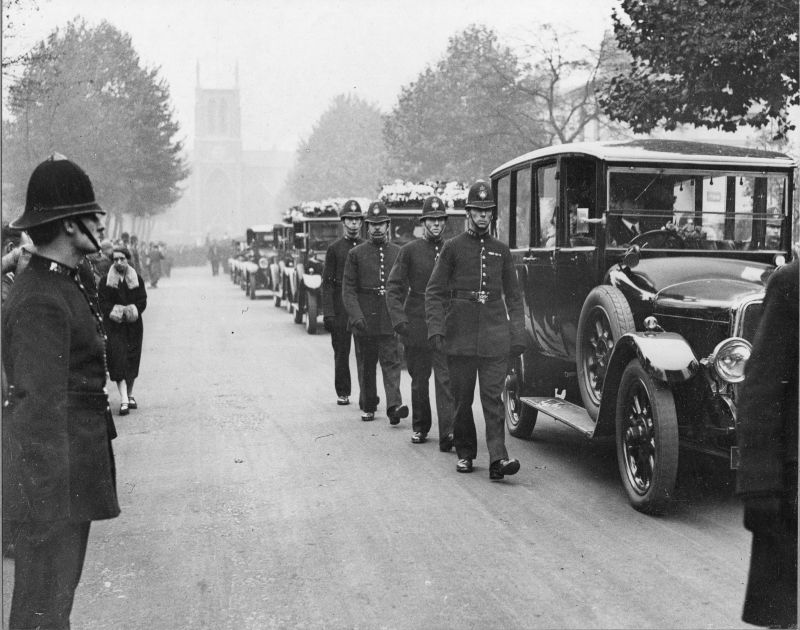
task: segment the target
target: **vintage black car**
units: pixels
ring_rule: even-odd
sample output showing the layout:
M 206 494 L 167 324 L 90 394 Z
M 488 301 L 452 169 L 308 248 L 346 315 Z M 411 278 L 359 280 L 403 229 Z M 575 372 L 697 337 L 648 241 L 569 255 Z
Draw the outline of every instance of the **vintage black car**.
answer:
M 525 323 L 530 347 L 512 369 L 505 386 L 506 422 L 512 436 L 530 438 L 540 412 L 557 419 L 591 437 L 615 436 L 619 473 L 633 507 L 650 514 L 664 511 L 674 490 L 680 447 L 729 458 L 731 467 L 736 468 L 736 393 L 760 316 L 766 283 L 774 268 L 790 259 L 793 159 L 779 153 L 730 146 L 666 140 L 636 140 L 617 142 L 564 144 L 535 151 L 504 164 L 490 174 L 498 205 L 496 234 L 511 246 L 524 296 Z
M 294 316 L 294 322 L 299 324 L 304 323 L 308 334 L 316 334 L 318 321 L 318 317 L 322 315 L 321 285 L 325 256 L 328 246 L 341 236 L 341 223 L 336 213 L 332 212 L 325 216 L 294 216 L 293 223 L 294 246 L 292 253 L 294 269 L 291 287 L 292 293 L 291 297 L 292 305 L 290 309 Z
M 250 299 L 255 300 L 258 296 L 258 291 L 268 290 L 272 291 L 274 287 L 272 274 L 270 272 L 270 261 L 275 259 L 276 253 L 274 242 L 274 228 L 272 224 L 251 226 L 246 231 L 247 248 L 245 252 L 244 260 L 240 262 L 242 288 Z

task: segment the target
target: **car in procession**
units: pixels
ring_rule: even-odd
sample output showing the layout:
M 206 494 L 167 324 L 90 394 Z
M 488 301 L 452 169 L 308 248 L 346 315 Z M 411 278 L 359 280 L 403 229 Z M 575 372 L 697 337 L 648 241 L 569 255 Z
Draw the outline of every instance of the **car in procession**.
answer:
M 238 262 L 241 272 L 241 285 L 247 296 L 252 300 L 256 299 L 259 291 L 273 289 L 273 279 L 270 269 L 270 261 L 274 259 L 276 252 L 274 246 L 274 226 L 270 224 L 252 226 L 246 230 L 246 239 L 247 247 L 244 259 Z
M 464 232 L 466 219 L 465 208 L 467 188 L 464 184 L 457 182 L 437 183 L 418 183 L 396 180 L 382 187 L 377 198 L 386 205 L 391 221 L 391 241 L 401 247 L 411 241 L 423 236 L 424 228 L 420 221 L 424 199 L 432 195 L 440 196 L 447 206 L 448 220 L 442 235 L 445 240 Z
M 490 176 L 497 201 L 496 235 L 511 247 L 523 296 L 529 349 L 518 359 L 507 377 L 504 395 L 507 428 L 514 437 L 530 438 L 540 413 L 555 418 L 590 438 L 614 436 L 620 478 L 631 504 L 642 513 L 662 513 L 673 495 L 681 448 L 727 458 L 732 469 L 737 467 L 737 395 L 762 309 L 766 284 L 773 270 L 790 259 L 793 160 L 781 153 L 722 145 L 663 140 L 627 141 L 565 144 L 533 151 L 496 168 Z
M 335 204 L 323 202 L 302 204 L 291 210 L 293 245 L 290 253 L 292 260 L 292 271 L 287 293 L 295 323 L 300 324 L 305 323 L 307 334 L 316 334 L 319 317 L 322 313 L 321 283 L 325 257 L 328 246 L 341 236 L 340 222 Z

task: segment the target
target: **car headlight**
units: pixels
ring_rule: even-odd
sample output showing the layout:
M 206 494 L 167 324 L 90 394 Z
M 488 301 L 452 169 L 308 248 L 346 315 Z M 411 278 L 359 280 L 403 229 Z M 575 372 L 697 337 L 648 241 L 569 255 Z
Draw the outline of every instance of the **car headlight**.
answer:
M 267 268 L 269 263 L 268 262 L 267 258 L 263 257 L 261 257 L 258 262 L 259 266 L 262 270 Z
M 744 381 L 744 372 L 746 364 L 751 354 L 751 344 L 745 339 L 738 337 L 732 337 L 719 343 L 714 350 L 709 362 L 720 379 L 728 383 L 738 383 Z
M 308 275 L 309 274 L 313 274 L 315 273 L 315 269 L 313 266 L 309 266 L 307 270 Z

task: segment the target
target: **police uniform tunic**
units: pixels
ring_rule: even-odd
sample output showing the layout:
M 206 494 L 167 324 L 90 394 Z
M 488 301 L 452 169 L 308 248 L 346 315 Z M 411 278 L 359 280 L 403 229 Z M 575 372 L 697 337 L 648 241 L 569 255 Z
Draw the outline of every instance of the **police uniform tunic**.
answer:
M 432 371 L 434 375 L 440 445 L 450 443 L 453 427 L 453 405 L 446 356 L 431 348 L 425 318 L 425 290 L 444 243 L 443 239 L 434 240 L 423 238 L 409 242 L 401 248 L 396 261 L 389 274 L 386 299 L 394 328 L 403 322 L 408 324 L 408 335 L 401 338 L 405 348 L 406 362 L 412 381 L 412 429 L 427 435 L 432 425 L 431 407 L 429 396 L 429 381 Z
M 352 336 L 347 324 L 347 313 L 342 300 L 342 283 L 347 256 L 353 248 L 363 242 L 359 237 L 352 239 L 345 236 L 332 243 L 326 253 L 322 282 L 322 297 L 323 317 L 334 317 L 331 341 L 334 352 L 334 383 L 337 396 L 349 396 L 351 392 L 351 379 L 349 363 Z
M 104 336 L 101 315 L 78 270 L 33 254 L 27 269 L 17 276 L 4 307 L 2 323 L 3 363 L 12 389 L 3 420 L 3 523 L 15 538 L 15 585 L 10 614 L 10 627 L 68 627 L 70 611 L 83 564 L 91 521 L 116 517 L 119 513 L 111 439 L 116 436 L 105 390 Z
M 429 338 L 439 334 L 444 336 L 455 411 L 454 426 L 455 447 L 459 458 L 473 460 L 477 454 L 477 438 L 472 409 L 475 385 L 478 378 L 486 429 L 486 440 L 491 463 L 508 457 L 505 445 L 504 407 L 501 399 L 510 352 L 524 348 L 524 328 L 522 303 L 512 258 L 508 246 L 489 235 L 469 230 L 446 242 L 426 289 L 425 307 Z
M 378 403 L 376 379 L 377 363 L 381 364 L 386 396 L 387 409 L 401 405 L 402 401 L 399 385 L 401 368 L 398 351 L 398 343 L 394 333 L 385 298 L 387 279 L 401 248 L 390 242 L 377 244 L 371 241 L 366 241 L 352 249 L 347 256 L 343 278 L 342 293 L 343 303 L 348 315 L 348 324 L 351 328 L 360 320 L 364 320 L 366 327 L 364 331 L 353 330 L 357 356 L 361 363 L 359 367 L 360 407 L 364 412 L 375 412 Z

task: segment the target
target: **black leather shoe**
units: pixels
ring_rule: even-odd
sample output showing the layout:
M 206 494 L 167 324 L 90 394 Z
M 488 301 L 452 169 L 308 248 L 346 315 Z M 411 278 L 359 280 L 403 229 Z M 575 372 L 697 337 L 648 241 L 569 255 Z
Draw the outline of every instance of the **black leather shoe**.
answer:
M 420 432 L 415 432 L 412 434 L 411 441 L 412 443 L 417 444 L 425 443 L 427 440 L 427 434 Z
M 406 418 L 409 413 L 408 407 L 405 405 L 400 405 L 398 406 L 393 406 L 387 410 L 387 416 L 389 417 L 389 421 L 391 425 L 397 425 L 402 418 Z
M 138 409 L 138 405 L 135 399 L 131 396 L 129 396 L 129 404 L 128 402 L 129 409 L 133 410 Z
M 456 468 L 457 472 L 464 473 L 469 473 L 473 472 L 473 464 L 471 459 L 464 458 L 458 460 Z
M 440 452 L 450 452 L 454 445 L 454 438 L 453 434 L 449 434 L 442 440 L 440 440 L 439 447 Z
M 373 421 L 374 419 L 374 412 L 362 412 L 361 416 L 361 420 L 364 421 Z
M 490 479 L 495 480 L 503 479 L 505 475 L 512 475 L 517 473 L 520 468 L 520 462 L 515 459 L 502 459 L 494 462 L 490 465 Z
M 350 396 L 344 395 L 337 397 L 337 405 L 348 405 L 350 404 L 349 397 Z

